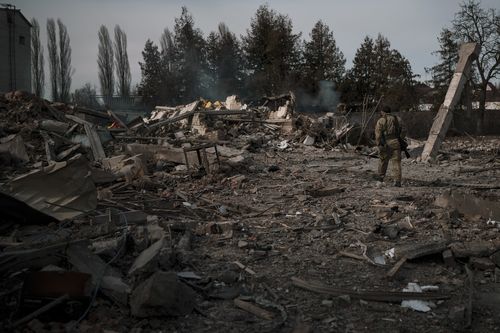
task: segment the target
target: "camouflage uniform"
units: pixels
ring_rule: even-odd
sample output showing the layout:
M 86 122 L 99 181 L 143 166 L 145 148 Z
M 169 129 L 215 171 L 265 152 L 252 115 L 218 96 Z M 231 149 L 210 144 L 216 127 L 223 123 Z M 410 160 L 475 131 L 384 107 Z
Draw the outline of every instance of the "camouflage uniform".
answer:
M 383 115 L 377 122 L 375 132 L 376 143 L 379 148 L 379 158 L 378 175 L 382 180 L 385 176 L 389 162 L 391 160 L 394 181 L 400 184 L 402 176 L 401 165 L 401 150 L 399 142 L 396 135 L 396 116 L 389 113 Z M 401 138 L 404 138 L 404 132 L 401 119 L 397 116 L 397 120 L 399 124 L 400 134 Z

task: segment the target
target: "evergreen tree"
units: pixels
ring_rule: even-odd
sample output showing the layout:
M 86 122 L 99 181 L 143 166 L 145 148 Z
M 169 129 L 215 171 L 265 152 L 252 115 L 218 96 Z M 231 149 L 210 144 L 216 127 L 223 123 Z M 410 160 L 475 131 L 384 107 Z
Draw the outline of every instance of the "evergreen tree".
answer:
M 176 65 L 178 74 L 179 86 L 179 96 L 182 101 L 186 103 L 198 98 L 203 95 L 207 86 L 205 71 L 206 71 L 205 42 L 201 30 L 195 28 L 193 18 L 186 7 L 182 7 L 182 12 L 180 17 L 175 19 L 174 34 L 174 41 L 176 48 Z
M 218 31 L 210 33 L 207 39 L 207 61 L 211 82 L 210 91 L 212 95 L 206 97 L 217 99 L 221 99 L 233 94 L 240 94 L 242 86 L 243 76 L 242 63 L 242 54 L 240 45 L 234 33 L 230 32 L 228 28 L 224 23 L 220 23 L 218 27 Z
M 337 46 L 332 32 L 329 27 L 320 20 L 315 25 L 310 34 L 310 41 L 305 43 L 304 52 L 304 62 L 305 71 L 304 84 L 313 86 L 309 90 L 316 92 L 320 81 L 328 81 L 333 82 L 336 86 L 340 83 L 345 71 L 345 59 L 343 54 Z
M 440 49 L 432 53 L 439 56 L 440 62 L 426 71 L 432 75 L 432 79 L 431 82 L 434 88 L 440 90 L 444 88 L 447 88 L 453 76 L 456 65 L 458 61 L 458 44 L 451 30 L 444 28 L 441 32 L 438 40 Z
M 353 66 L 346 74 L 346 78 L 342 85 L 342 99 L 347 102 L 358 102 L 362 101 L 364 97 L 369 95 L 372 96 L 375 94 L 375 85 L 374 81 L 375 73 L 374 43 L 373 39 L 368 36 L 366 36 L 363 42 L 356 52 L 353 62 Z
M 180 88 L 178 81 L 179 71 L 177 65 L 178 54 L 173 35 L 168 28 L 165 28 L 160 39 L 161 54 L 162 64 L 163 82 L 160 93 L 160 100 L 164 103 L 169 105 L 178 104 L 181 102 L 179 97 L 180 93 L 179 92 Z
M 440 61 L 439 63 L 430 68 L 426 68 L 426 72 L 431 74 L 432 77 L 430 83 L 437 92 L 434 96 L 433 102 L 437 107 L 441 104 L 443 100 L 454 73 L 458 59 L 458 44 L 452 31 L 444 27 L 441 32 L 439 37 L 437 38 L 439 43 L 439 50 L 432 53 L 438 56 Z
M 157 105 L 160 100 L 161 90 L 163 83 L 163 67 L 161 55 L 156 45 L 152 41 L 148 39 L 142 52 L 143 62 L 139 62 L 141 73 L 141 81 L 138 87 L 138 92 L 143 98 L 144 102 L 152 106 Z
M 352 103 L 361 102 L 366 95 L 373 102 L 383 95 L 384 97 L 384 103 L 389 105 L 395 109 L 408 109 L 414 106 L 416 102 L 416 97 L 414 91 L 414 76 L 409 61 L 396 50 L 390 48 L 390 42 L 383 36 L 379 34 L 375 41 L 368 37 L 366 37 L 363 43 L 357 51 L 353 63 L 352 69 L 347 73 L 347 77 L 343 86 L 343 99 L 348 102 Z
M 292 22 L 288 16 L 277 13 L 266 5 L 262 5 L 257 10 L 256 15 L 252 18 L 250 29 L 247 30 L 247 35 L 243 37 L 243 50 L 245 55 L 249 77 L 247 81 L 247 88 L 258 96 L 265 94 L 270 95 L 278 94 L 293 87 L 295 82 L 300 59 L 300 48 L 298 42 L 301 34 L 294 34 Z
M 177 54 L 176 46 L 174 42 L 174 38 L 171 32 L 168 28 L 165 28 L 160 39 L 161 54 L 165 61 L 166 69 L 170 72 L 176 72 L 175 66 L 175 62 Z

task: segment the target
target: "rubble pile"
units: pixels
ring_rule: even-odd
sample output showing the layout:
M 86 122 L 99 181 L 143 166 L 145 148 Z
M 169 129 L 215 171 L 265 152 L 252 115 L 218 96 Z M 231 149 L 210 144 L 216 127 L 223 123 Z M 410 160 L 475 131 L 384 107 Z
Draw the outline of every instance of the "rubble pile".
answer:
M 244 104 L 234 95 L 222 102 L 202 100 L 176 107 L 158 106 L 150 115 L 126 121 L 115 113 L 47 102 L 19 92 L 0 97 L 0 154 L 2 165 L 0 228 L 0 330 L 19 332 L 55 332 L 248 331 L 286 332 L 392 330 L 397 323 L 399 330 L 454 331 L 468 326 L 483 332 L 500 326 L 497 316 L 500 274 L 500 231 L 499 138 L 454 138 L 445 142 L 434 164 L 417 163 L 415 159 L 403 160 L 404 188 L 396 188 L 373 180 L 377 161 L 372 147 L 357 145 L 363 139 L 363 127 L 350 121 L 345 114 L 330 113 L 320 117 L 296 112 L 294 94 L 267 97 L 255 103 Z M 421 150 L 423 143 L 412 139 L 410 146 Z

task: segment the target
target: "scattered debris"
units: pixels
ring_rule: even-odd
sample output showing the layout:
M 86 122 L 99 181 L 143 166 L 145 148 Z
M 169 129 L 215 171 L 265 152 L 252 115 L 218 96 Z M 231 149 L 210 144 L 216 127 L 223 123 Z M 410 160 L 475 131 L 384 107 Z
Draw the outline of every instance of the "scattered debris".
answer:
M 401 321 L 403 329 L 444 331 L 455 330 L 445 319 L 462 318 L 464 325 L 481 325 L 478 330 L 490 330 L 500 323 L 488 313 L 495 313 L 494 302 L 472 313 L 472 299 L 488 293 L 496 297 L 500 272 L 498 157 L 498 137 L 448 137 L 442 144 L 437 164 L 427 165 L 410 160 L 403 161 L 403 190 L 373 181 L 377 151 L 371 144 L 370 119 L 375 116 L 380 97 L 363 107 L 363 114 L 350 112 L 345 106 L 328 114 L 297 113 L 295 96 L 291 93 L 246 102 L 234 95 L 218 102 L 201 99 L 179 106 L 157 106 L 152 113 L 124 116 L 116 110 L 95 110 L 58 103 L 51 103 L 23 93 L 7 97 L 0 95 L 0 160 L 2 164 L 0 188 L 0 310 L 5 314 L 0 321 L 1 331 L 104 331 L 108 332 L 171 331 L 337 331 L 386 330 Z M 399 305 L 428 312 L 431 320 L 423 321 L 421 312 L 399 311 Z M 422 149 L 423 141 L 411 140 L 413 148 Z M 441 292 L 427 286 L 438 285 Z
M 405 308 L 409 308 L 416 311 L 423 312 L 427 312 L 436 306 L 433 302 L 420 300 L 416 300 L 412 299 L 413 300 L 402 300 L 401 306 Z M 438 286 L 420 286 L 416 283 L 408 283 L 407 287 L 403 289 L 403 292 L 421 293 L 425 290 L 438 290 Z
M 195 305 L 195 294 L 193 290 L 179 281 L 176 274 L 172 272 L 157 271 L 148 279 L 144 281 L 135 288 L 131 296 L 130 302 L 132 315 L 136 317 L 173 316 L 182 316 L 191 313 Z

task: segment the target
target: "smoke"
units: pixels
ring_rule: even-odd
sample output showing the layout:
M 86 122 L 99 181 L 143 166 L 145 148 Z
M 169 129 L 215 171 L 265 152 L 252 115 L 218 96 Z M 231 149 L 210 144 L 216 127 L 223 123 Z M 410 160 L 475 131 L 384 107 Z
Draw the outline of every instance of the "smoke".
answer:
M 303 111 L 335 111 L 337 105 L 340 101 L 340 93 L 336 91 L 336 87 L 334 82 L 322 80 L 318 82 L 318 89 L 315 95 L 304 91 L 299 91 L 298 93 L 300 106 Z

